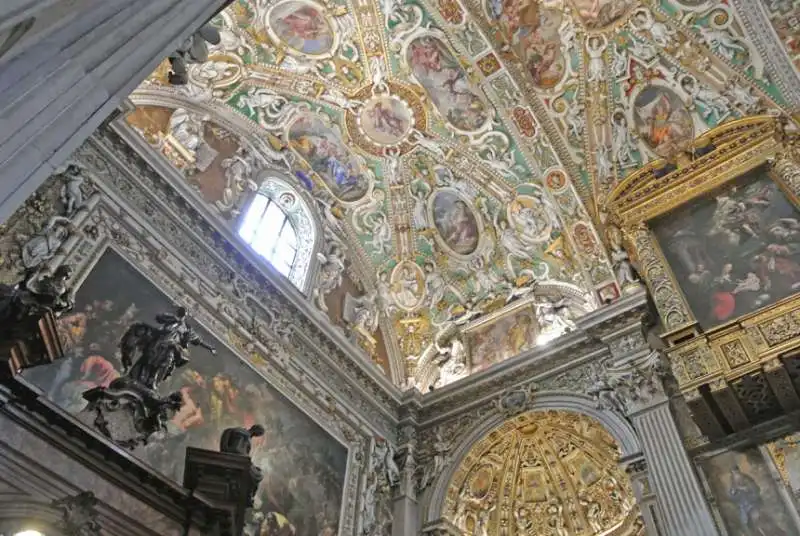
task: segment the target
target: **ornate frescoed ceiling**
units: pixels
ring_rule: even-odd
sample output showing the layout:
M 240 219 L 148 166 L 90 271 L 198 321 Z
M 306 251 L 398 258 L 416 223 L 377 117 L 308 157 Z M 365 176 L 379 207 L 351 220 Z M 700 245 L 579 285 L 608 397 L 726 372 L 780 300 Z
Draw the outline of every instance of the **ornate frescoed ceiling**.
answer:
M 604 205 L 606 196 L 619 180 L 648 164 L 660 167 L 693 152 L 692 139 L 723 122 L 754 113 L 797 111 L 785 81 L 792 62 L 775 62 L 761 55 L 734 3 L 691 0 L 237 0 L 213 21 L 223 36 L 206 63 L 190 65 L 188 85 L 169 87 L 167 61 L 131 97 L 140 110 L 130 124 L 145 133 L 148 109 L 179 109 L 192 120 L 180 124 L 164 118 L 149 136 L 164 150 L 163 139 L 207 135 L 206 122 L 222 126 L 243 141 L 232 151 L 193 155 L 209 167 L 182 166 L 191 183 L 224 219 L 234 224 L 263 167 L 280 170 L 302 191 L 324 229 L 309 298 L 349 333 L 399 383 L 432 384 L 429 363 L 451 367 L 439 384 L 472 372 L 461 333 L 526 299 L 533 305 L 540 332 L 548 339 L 569 328 L 571 319 L 621 295 L 608 252 Z M 222 167 L 223 153 L 244 163 Z M 781 2 L 763 0 L 767 11 Z M 427 368 L 425 381 L 416 371 Z
M 447 491 L 444 514 L 464 534 L 487 536 L 491 535 L 632 536 L 644 533 L 628 477 L 619 466 L 617 445 L 604 429 L 590 418 L 574 413 L 559 411 L 526 413 L 509 421 L 491 432 L 472 447 L 455 472 Z

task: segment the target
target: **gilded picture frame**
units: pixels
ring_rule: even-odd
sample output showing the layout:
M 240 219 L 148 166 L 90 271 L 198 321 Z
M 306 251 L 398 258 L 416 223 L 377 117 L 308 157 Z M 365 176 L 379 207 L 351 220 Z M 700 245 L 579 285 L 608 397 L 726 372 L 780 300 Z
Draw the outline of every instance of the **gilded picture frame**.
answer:
M 614 190 L 609 199 L 610 220 L 622 229 L 631 254 L 638 262 L 642 276 L 648 286 L 660 315 L 665 332 L 664 337 L 668 342 L 683 340 L 692 335 L 723 331 L 730 325 L 745 322 L 767 309 L 778 308 L 795 299 L 785 295 L 779 299 L 714 324 L 698 319 L 697 307 L 694 311 L 680 282 L 681 276 L 670 263 L 657 236 L 659 217 L 670 216 L 730 187 L 755 170 L 764 170 L 793 207 L 800 207 L 800 162 L 795 137 L 786 133 L 783 122 L 771 116 L 762 116 L 730 122 L 696 139 L 691 154 L 676 162 L 656 161 L 622 181 Z

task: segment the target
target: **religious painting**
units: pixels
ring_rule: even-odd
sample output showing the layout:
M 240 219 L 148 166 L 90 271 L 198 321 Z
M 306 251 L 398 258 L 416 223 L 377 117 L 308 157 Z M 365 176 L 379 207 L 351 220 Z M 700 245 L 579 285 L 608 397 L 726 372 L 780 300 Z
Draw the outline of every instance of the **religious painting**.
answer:
M 402 141 L 409 133 L 413 125 L 414 119 L 411 111 L 406 103 L 394 96 L 381 96 L 370 100 L 365 103 L 359 115 L 359 121 L 361 128 L 365 135 L 375 142 L 382 145 L 394 145 Z
M 798 528 L 793 521 L 786 498 L 770 473 L 767 460 L 756 446 L 740 451 L 728 451 L 703 460 L 701 464 L 721 517 L 729 536 L 788 536 L 798 533 Z
M 258 528 L 270 512 L 282 523 L 293 526 L 296 535 L 317 536 L 328 529 L 336 533 L 342 501 L 347 455 L 347 450 L 270 385 L 249 366 L 194 321 L 192 327 L 209 343 L 217 348 L 217 356 L 199 348 L 192 350 L 189 363 L 178 369 L 159 389 L 164 393 L 180 390 L 185 404 L 169 423 L 163 436 L 132 453 L 167 476 L 181 483 L 186 446 L 218 450 L 221 432 L 228 427 L 261 424 L 266 428 L 265 436 L 257 440 L 253 457 L 264 473 L 247 532 L 253 536 L 267 534 Z M 154 315 L 174 310 L 173 302 L 115 252 L 108 251 L 99 260 L 77 292 L 75 310 L 59 322 L 67 357 L 49 366 L 32 369 L 25 373 L 25 378 L 43 390 L 47 397 L 71 413 L 79 412 L 85 404 L 81 396 L 86 389 L 108 385 L 122 373 L 118 347 L 121 336 L 132 322 L 154 323 Z
M 653 222 L 653 231 L 699 325 L 707 329 L 770 305 L 793 294 L 800 286 L 800 214 L 763 167 L 744 175 L 735 185 L 725 187 L 713 196 L 698 199 L 672 213 Z
M 317 115 L 303 115 L 293 122 L 288 132 L 289 146 L 302 157 L 336 197 L 345 202 L 351 202 L 360 199 L 367 193 L 369 185 L 365 167 L 347 147 L 342 141 L 341 134 L 323 122 Z
M 589 30 L 594 30 L 603 28 L 612 24 L 621 18 L 633 4 L 634 0 L 571 0 L 580 18 Z
M 480 233 L 477 217 L 466 200 L 459 195 L 455 190 L 441 189 L 430 198 L 429 210 L 431 214 L 431 219 L 443 243 L 453 252 L 460 255 L 469 255 L 477 249 Z
M 421 268 L 415 263 L 408 261 L 403 261 L 396 266 L 392 272 L 390 282 L 390 286 L 394 299 L 398 306 L 405 310 L 409 311 L 414 309 L 419 306 L 424 296 L 425 290 L 425 276 Z
M 268 18 L 270 29 L 278 39 L 296 52 L 312 56 L 320 56 L 330 53 L 335 44 L 335 36 L 331 24 L 325 16 L 322 8 L 311 2 L 300 0 L 290 0 L 276 5 L 269 11 Z
M 538 332 L 535 311 L 531 305 L 527 305 L 522 308 L 468 331 L 467 336 L 472 373 L 483 370 L 495 364 L 516 356 L 523 352 L 535 346 Z
M 458 60 L 443 41 L 433 36 L 427 35 L 416 38 L 409 43 L 407 51 L 407 61 L 415 78 L 426 90 L 433 103 L 442 116 L 455 128 L 462 131 L 474 131 L 483 127 L 492 117 L 487 105 L 480 96 Z
M 556 86 L 564 76 L 567 66 L 566 59 L 562 51 L 559 29 L 563 21 L 563 12 L 558 9 L 544 7 L 538 0 L 488 0 L 489 19 L 498 22 L 503 38 L 513 49 L 524 65 L 536 86 L 543 89 L 550 89 Z
M 694 128 L 692 118 L 689 111 L 676 93 L 669 89 L 662 86 L 651 85 L 643 89 L 636 97 L 634 103 L 634 121 L 636 130 L 646 144 L 660 157 L 669 158 L 680 152 L 689 148 L 694 137 Z

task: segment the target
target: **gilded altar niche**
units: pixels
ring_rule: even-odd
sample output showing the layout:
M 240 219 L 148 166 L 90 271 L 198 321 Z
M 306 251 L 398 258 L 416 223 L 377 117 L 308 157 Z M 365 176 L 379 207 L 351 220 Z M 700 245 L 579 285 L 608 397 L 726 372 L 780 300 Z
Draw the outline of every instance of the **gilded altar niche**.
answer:
M 564 536 L 628 536 L 644 534 L 629 479 L 619 464 L 619 449 L 615 441 L 597 422 L 586 416 L 566 411 L 536 411 L 513 417 L 475 443 L 457 468 L 447 490 L 444 516 L 464 534 L 483 536 L 498 534 L 514 535 L 553 534 Z
M 800 220 L 797 197 L 800 192 L 800 156 L 797 132 L 781 119 L 765 116 L 732 121 L 695 139 L 691 147 L 671 161 L 655 161 L 621 183 L 609 197 L 611 222 L 623 231 L 631 257 L 636 259 L 659 313 L 672 370 L 702 432 L 714 440 L 800 408 L 800 364 L 796 358 L 800 349 Z

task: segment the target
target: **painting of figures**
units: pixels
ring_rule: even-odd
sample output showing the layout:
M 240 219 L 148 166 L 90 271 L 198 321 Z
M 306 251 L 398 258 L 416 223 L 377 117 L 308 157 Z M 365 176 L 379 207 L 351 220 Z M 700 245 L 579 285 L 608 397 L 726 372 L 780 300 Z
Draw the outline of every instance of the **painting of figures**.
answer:
M 471 330 L 467 333 L 471 367 L 471 373 L 475 373 L 492 365 L 513 357 L 534 346 L 536 342 L 537 328 L 535 313 L 532 307 L 527 306 L 523 309 Z
M 756 446 L 742 451 L 728 451 L 705 460 L 701 464 L 729 536 L 789 536 L 798 533 L 798 528 L 795 524 L 790 513 L 789 506 L 770 472 L 767 460 Z
M 634 3 L 633 0 L 571 0 L 579 16 L 588 29 L 598 29 L 606 27 L 620 19 Z
M 761 168 L 742 178 L 742 182 L 718 192 L 716 196 L 695 201 L 688 206 L 655 222 L 653 228 L 660 245 L 700 326 L 706 329 L 755 311 L 793 294 L 800 286 L 800 214 L 779 188 Z
M 269 26 L 278 39 L 296 51 L 308 55 L 317 56 L 329 53 L 334 45 L 334 34 L 330 24 L 323 14 L 321 9 L 310 3 L 296 0 L 290 0 L 276 5 L 268 13 Z
M 290 145 L 310 166 L 313 170 L 325 183 L 334 195 L 342 201 L 351 202 L 362 198 L 368 190 L 368 180 L 365 174 L 365 168 L 342 142 L 341 135 L 315 115 L 303 115 L 293 122 L 289 130 L 288 136 Z
M 562 51 L 559 30 L 563 20 L 562 10 L 543 7 L 538 0 L 489 0 L 489 14 L 491 19 L 499 23 L 504 40 L 511 46 L 524 65 L 537 87 L 548 89 L 555 87 L 562 79 L 566 71 L 566 60 Z
M 643 140 L 653 151 L 657 156 L 668 158 L 689 147 L 694 137 L 694 130 L 691 115 L 679 97 L 672 91 L 664 87 L 651 85 L 642 90 L 637 96 L 634 102 L 634 118 L 636 129 Z
M 253 516 L 249 521 L 248 533 L 252 536 L 276 534 L 260 529 L 269 513 L 289 529 L 279 534 L 311 536 L 336 533 L 342 499 L 347 456 L 346 449 L 272 387 L 261 377 L 195 322 L 192 326 L 206 341 L 217 348 L 217 356 L 198 348 L 192 350 L 188 364 L 178 369 L 160 388 L 162 394 L 178 390 L 183 394 L 184 406 L 168 425 L 163 437 L 134 451 L 135 455 L 167 476 L 181 482 L 186 446 L 217 450 L 221 433 L 226 427 L 262 424 L 266 429 L 265 437 L 257 438 L 253 458 L 265 475 L 257 496 Z M 119 341 L 126 328 L 133 322 L 154 323 L 155 314 L 174 311 L 175 304 L 117 254 L 109 251 L 100 259 L 78 291 L 74 311 L 60 321 L 67 357 L 51 365 L 27 371 L 25 377 L 44 391 L 49 398 L 71 413 L 83 408 L 82 391 L 98 386 L 106 386 L 120 375 Z
M 457 59 L 450 51 L 444 42 L 434 36 L 423 36 L 413 39 L 408 47 L 407 60 L 416 79 L 426 90 L 437 109 L 454 128 L 464 131 L 475 131 L 484 126 L 491 117 L 488 107 L 480 97 Z
M 431 205 L 432 219 L 441 239 L 448 248 L 457 254 L 466 255 L 473 253 L 477 248 L 479 240 L 479 231 L 477 219 L 468 203 L 453 190 L 439 190 L 431 199 Z
M 413 116 L 407 105 L 399 99 L 394 97 L 379 97 L 366 102 L 360 115 L 360 125 L 364 133 L 375 142 L 385 145 L 397 144 L 404 139 L 413 126 Z

